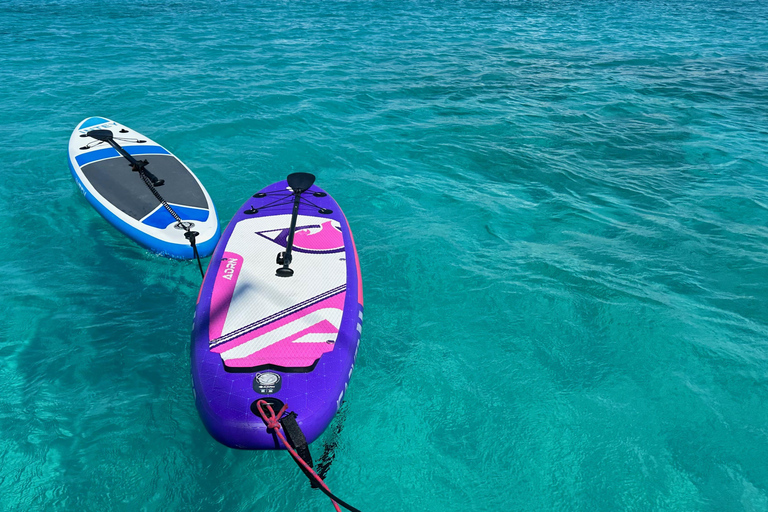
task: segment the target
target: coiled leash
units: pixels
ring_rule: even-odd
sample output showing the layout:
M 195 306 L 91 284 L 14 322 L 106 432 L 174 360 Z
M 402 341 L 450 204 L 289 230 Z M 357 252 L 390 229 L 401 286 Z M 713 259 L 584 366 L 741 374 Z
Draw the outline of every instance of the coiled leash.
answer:
M 185 230 L 184 236 L 189 242 L 193 250 L 194 255 L 198 263 L 199 269 L 203 278 L 204 274 L 202 267 L 201 260 L 196 245 L 196 238 L 199 234 L 199 232 L 191 230 L 191 223 L 184 223 L 180 217 L 164 199 L 156 189 L 144 166 L 150 163 L 146 160 L 141 162 L 137 162 L 138 165 L 131 164 L 133 171 L 138 172 L 145 184 L 164 207 L 172 216 L 177 222 L 176 227 L 180 227 Z M 157 186 L 163 185 L 164 180 L 159 180 L 160 182 Z
M 292 412 L 283 417 L 288 407 L 286 403 L 276 415 L 270 403 L 264 400 L 259 400 L 255 406 L 268 429 L 277 435 L 294 460 L 309 478 L 313 488 L 318 488 L 330 498 L 337 512 L 341 512 L 339 505 L 352 512 L 360 512 L 359 510 L 333 495 L 321 477 L 314 471 L 308 447 L 296 420 L 296 414 Z M 282 430 L 290 437 L 292 442 L 288 441 Z M 298 449 L 304 453 L 300 455 Z

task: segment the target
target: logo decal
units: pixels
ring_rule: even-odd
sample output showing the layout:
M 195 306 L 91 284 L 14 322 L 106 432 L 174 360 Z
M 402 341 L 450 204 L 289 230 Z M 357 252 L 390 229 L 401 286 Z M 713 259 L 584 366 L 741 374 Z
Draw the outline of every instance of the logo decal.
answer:
M 209 328 L 209 335 L 213 338 L 217 337 L 221 335 L 228 312 L 231 300 L 243 263 L 243 259 L 239 254 L 232 252 L 224 252 L 224 253 L 217 271 L 213 289 L 211 293 L 211 298 Z
M 224 258 L 222 260 L 227 262 L 223 267 L 223 271 L 220 277 L 227 280 L 232 281 L 234 275 L 238 267 L 239 259 L 234 257 Z
M 256 392 L 260 394 L 273 394 L 279 391 L 281 387 L 281 378 L 279 374 L 272 372 L 262 372 L 255 375 L 253 383 L 253 387 Z
M 316 224 L 297 226 L 294 238 L 293 251 L 314 254 L 328 254 L 344 251 L 344 244 L 340 224 L 332 220 L 328 220 L 320 224 Z M 285 248 L 290 230 L 289 228 L 285 228 L 255 232 L 260 236 L 269 240 Z

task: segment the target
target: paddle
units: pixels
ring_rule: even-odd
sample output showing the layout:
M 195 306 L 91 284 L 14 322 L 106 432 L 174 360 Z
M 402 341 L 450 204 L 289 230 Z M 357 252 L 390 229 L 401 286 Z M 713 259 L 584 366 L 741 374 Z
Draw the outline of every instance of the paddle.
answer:
M 294 173 L 287 176 L 288 185 L 293 190 L 294 200 L 292 215 L 290 228 L 286 246 L 286 251 L 278 254 L 277 263 L 283 265 L 276 270 L 276 275 L 282 277 L 289 277 L 293 275 L 294 271 L 289 266 L 292 260 L 291 254 L 298 214 L 301 194 L 310 188 L 316 179 L 315 176 L 309 173 Z
M 294 193 L 299 194 L 307 190 L 314 184 L 316 178 L 313 174 L 300 172 L 290 174 L 287 178 L 288 185 L 294 190 Z
M 128 160 L 132 167 L 133 171 L 146 175 L 151 181 L 154 186 L 158 187 L 164 185 L 164 180 L 159 179 L 147 170 L 145 166 L 149 163 L 147 160 L 142 161 L 138 161 L 126 151 L 114 140 L 112 131 L 108 130 L 90 130 L 86 135 L 97 140 L 109 143 L 119 154 Z

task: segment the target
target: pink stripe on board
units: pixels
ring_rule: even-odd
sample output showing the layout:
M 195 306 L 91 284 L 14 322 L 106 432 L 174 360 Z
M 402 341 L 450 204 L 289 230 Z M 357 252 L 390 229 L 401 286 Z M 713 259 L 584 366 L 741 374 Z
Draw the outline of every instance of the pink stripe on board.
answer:
M 298 311 L 241 336 L 211 349 L 211 352 L 222 353 L 227 351 L 290 323 L 321 309 L 331 308 L 343 310 L 344 300 L 347 292 L 341 292 L 317 303 L 309 307 Z
M 357 270 L 358 294 L 358 303 L 363 307 L 363 294 L 362 281 L 361 270 L 358 256 L 354 239 L 348 220 L 347 219 L 347 224 L 348 230 L 352 244 L 352 250 L 355 256 L 355 262 Z M 345 218 L 346 221 L 346 215 Z
M 224 326 L 231 300 L 240 271 L 242 267 L 243 260 L 241 256 L 232 252 L 224 252 L 222 260 L 217 272 L 211 298 L 209 326 L 209 339 L 215 339 L 220 337 Z
M 341 292 L 306 308 L 298 311 L 241 336 L 211 349 L 211 352 L 216 352 L 220 354 L 243 344 L 267 333 L 297 320 L 318 310 L 327 308 L 344 309 L 344 299 L 347 295 L 347 292 Z
M 269 364 L 289 368 L 297 368 L 310 366 L 325 353 L 333 350 L 334 344 L 323 341 L 319 342 L 294 342 L 309 334 L 329 334 L 328 339 L 334 339 L 338 331 L 329 321 L 325 320 L 312 326 L 244 358 L 225 360 L 226 367 L 255 367 Z

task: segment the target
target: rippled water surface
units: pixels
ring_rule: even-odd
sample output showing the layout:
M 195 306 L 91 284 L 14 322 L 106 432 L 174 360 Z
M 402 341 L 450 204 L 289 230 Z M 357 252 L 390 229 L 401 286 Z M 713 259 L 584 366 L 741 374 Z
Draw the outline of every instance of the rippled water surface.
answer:
M 293 171 L 312 172 L 342 206 L 355 233 L 364 279 L 366 315 L 361 348 L 342 414 L 312 450 L 318 458 L 325 443 L 336 444 L 328 484 L 335 493 L 364 511 L 569 510 L 767 511 L 768 492 L 768 3 L 761 1 L 296 1 L 6 0 L 0 4 L 0 228 L 3 234 L 0 291 L 0 510 L 229 511 L 332 510 L 329 500 L 308 485 L 286 453 L 232 451 L 211 440 L 197 417 L 190 384 L 189 333 L 200 279 L 195 264 L 152 256 L 110 227 L 82 198 L 66 166 L 69 133 L 85 116 L 105 116 L 135 128 L 167 147 L 197 173 L 213 197 L 224 225 L 249 195 Z

